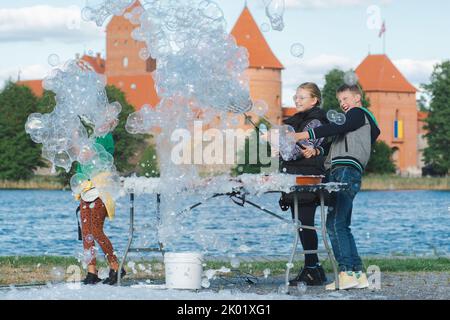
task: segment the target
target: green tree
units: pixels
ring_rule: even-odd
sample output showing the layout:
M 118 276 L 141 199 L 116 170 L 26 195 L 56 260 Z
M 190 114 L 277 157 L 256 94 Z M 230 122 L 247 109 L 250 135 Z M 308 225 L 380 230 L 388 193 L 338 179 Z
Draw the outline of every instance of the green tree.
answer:
M 28 87 L 18 85 L 9 81 L 0 94 L 0 179 L 11 180 L 28 179 L 33 176 L 33 171 L 38 168 L 45 165 L 41 158 L 41 149 L 39 145 L 35 144 L 25 132 L 25 124 L 29 115 L 33 113 L 37 112 L 37 98 Z
M 393 150 L 383 141 L 377 141 L 373 147 L 372 146 L 372 151 L 370 159 L 368 164 L 366 168 L 366 173 L 389 174 L 396 173 L 396 168 L 394 162 L 392 158 L 393 154 Z
M 338 69 L 334 69 L 330 71 L 325 75 L 325 84 L 322 90 L 323 109 L 328 112 L 330 110 L 335 110 L 339 112 L 343 112 L 342 111 L 339 106 L 339 103 L 336 96 L 336 92 L 339 87 L 345 83 L 344 78 L 346 73 L 343 71 Z M 366 95 L 363 91 L 362 103 L 364 108 L 370 108 L 370 102 L 366 96 Z
M 449 150 L 450 140 L 450 60 L 448 60 L 436 65 L 432 74 L 430 83 L 423 86 L 431 96 L 431 101 L 429 110 L 430 112 L 426 122 L 425 128 L 428 132 L 426 136 L 428 142 L 428 146 L 424 151 L 424 157 L 427 164 L 432 166 L 435 171 L 442 174 L 448 174 L 450 167 L 450 154 Z
M 153 177 L 159 177 L 160 173 L 157 158 L 157 152 L 154 144 L 149 144 L 145 150 L 138 164 L 137 165 L 136 172 L 138 176 Z

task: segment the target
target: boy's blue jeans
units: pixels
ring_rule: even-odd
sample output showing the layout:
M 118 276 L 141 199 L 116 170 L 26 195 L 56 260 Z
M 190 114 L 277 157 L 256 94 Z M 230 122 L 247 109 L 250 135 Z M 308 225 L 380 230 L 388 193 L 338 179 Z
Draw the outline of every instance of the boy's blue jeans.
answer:
M 361 259 L 358 254 L 354 238 L 351 232 L 351 218 L 352 214 L 353 200 L 361 187 L 361 182 L 362 174 L 356 168 L 350 167 L 339 167 L 332 169 L 328 177 L 329 182 L 348 183 L 351 189 L 336 192 L 334 198 L 328 209 L 327 222 L 326 224 L 328 233 L 333 249 L 334 254 L 339 266 L 340 271 L 362 271 L 363 268 Z

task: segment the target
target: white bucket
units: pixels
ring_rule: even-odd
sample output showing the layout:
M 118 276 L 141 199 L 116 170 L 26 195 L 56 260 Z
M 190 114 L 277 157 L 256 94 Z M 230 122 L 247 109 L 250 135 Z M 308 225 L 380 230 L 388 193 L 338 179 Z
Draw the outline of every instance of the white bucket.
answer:
M 166 287 L 170 289 L 190 289 L 192 290 L 201 289 L 201 284 L 203 268 L 202 269 L 203 260 L 203 256 L 201 253 L 191 252 L 186 252 L 184 253 L 166 253 L 164 256 L 165 269 L 166 283 Z

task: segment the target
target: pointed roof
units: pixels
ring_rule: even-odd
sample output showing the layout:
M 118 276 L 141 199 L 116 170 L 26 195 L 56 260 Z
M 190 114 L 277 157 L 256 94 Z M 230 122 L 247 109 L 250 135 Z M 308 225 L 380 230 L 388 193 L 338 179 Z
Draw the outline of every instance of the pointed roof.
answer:
M 416 93 L 417 89 L 407 80 L 386 55 L 368 55 L 365 59 L 357 68 L 355 71 L 359 78 L 359 80 L 364 91 L 373 92 L 393 92 Z
M 38 97 L 42 97 L 43 95 L 44 90 L 42 84 L 43 81 L 41 80 L 27 80 L 23 81 L 18 81 L 17 84 L 20 85 L 26 86 L 31 89 L 32 92 Z
M 264 37 L 249 10 L 246 6 L 240 16 L 231 32 L 231 33 L 235 38 L 238 45 L 247 48 L 249 53 L 250 67 L 253 68 L 259 68 L 284 69 L 284 67 L 274 54 Z

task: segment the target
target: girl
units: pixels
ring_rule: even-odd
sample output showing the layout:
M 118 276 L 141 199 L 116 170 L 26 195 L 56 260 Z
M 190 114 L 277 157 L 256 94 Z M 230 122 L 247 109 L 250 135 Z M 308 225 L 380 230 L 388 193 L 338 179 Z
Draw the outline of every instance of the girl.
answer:
M 316 84 L 312 83 L 304 83 L 298 87 L 296 94 L 293 98 L 298 112 L 293 116 L 285 120 L 284 123 L 293 127 L 296 132 L 308 131 L 309 129 L 318 127 L 329 122 L 324 110 L 320 108 L 322 98 L 320 90 Z M 289 157 L 285 160 L 281 160 L 280 167 L 281 172 L 289 174 L 304 175 L 322 175 L 325 173 L 324 166 L 324 151 L 322 147 L 324 139 L 298 141 L 295 149 Z M 305 264 L 297 276 L 288 283 L 292 286 L 296 286 L 298 282 L 304 282 L 308 285 L 323 285 L 326 281 L 325 273 L 319 262 L 317 254 L 307 254 L 305 257 Z M 302 225 L 314 227 L 315 212 L 318 205 L 318 200 L 315 194 L 311 193 L 300 193 L 298 198 L 299 200 L 299 219 Z M 299 232 L 302 245 L 304 250 L 318 250 L 318 238 L 315 230 L 304 229 Z M 285 211 L 291 207 L 291 211 L 294 219 L 293 204 L 293 193 L 288 194 L 282 194 L 280 201 L 280 207 Z
M 101 281 L 98 275 L 96 264 L 95 241 L 99 244 L 107 259 L 110 267 L 109 277 L 102 282 L 105 284 L 113 285 L 117 283 L 119 265 L 117 258 L 114 254 L 114 250 L 110 240 L 105 234 L 103 230 L 104 222 L 107 216 L 112 219 L 114 212 L 114 207 L 113 202 L 106 197 L 102 198 L 109 200 L 104 202 L 100 197 L 99 192 L 94 183 L 96 180 L 100 181 L 105 174 L 100 174 L 91 181 L 86 181 L 83 186 L 83 190 L 80 195 L 76 195 L 76 199 L 80 200 L 81 224 L 83 244 L 86 261 L 88 264 L 88 273 L 83 283 L 87 285 L 91 284 L 95 284 Z M 96 139 L 96 143 L 101 144 L 112 156 L 114 152 L 114 142 L 112 134 L 110 133 L 105 136 Z M 77 173 L 83 173 L 83 165 L 77 165 Z M 121 278 L 126 274 L 123 268 Z

